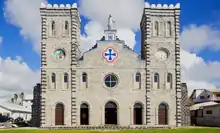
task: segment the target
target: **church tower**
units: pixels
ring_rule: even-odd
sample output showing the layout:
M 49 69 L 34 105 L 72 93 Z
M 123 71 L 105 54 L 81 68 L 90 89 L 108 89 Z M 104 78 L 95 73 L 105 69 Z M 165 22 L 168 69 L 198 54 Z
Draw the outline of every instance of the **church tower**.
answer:
M 40 119 L 41 123 L 41 127 L 59 125 L 66 125 L 70 126 L 76 124 L 76 100 L 75 96 L 76 90 L 76 69 L 77 61 L 79 57 L 80 53 L 79 48 L 80 24 L 80 20 L 78 10 L 76 4 L 70 5 L 69 4 L 65 5 L 61 4 L 61 5 L 54 4 L 53 6 L 50 4 L 45 5 L 43 2 L 40 9 L 42 23 L 42 27 L 41 38 L 42 36 L 41 45 L 41 105 L 41 114 Z M 67 117 L 68 121 L 64 123 L 63 119 L 65 119 L 61 117 Z M 69 116 L 64 115 L 64 109 L 69 115 Z M 56 120 L 55 115 L 58 116 Z
M 147 125 L 160 125 L 181 126 L 181 99 L 180 76 L 180 35 L 179 26 L 180 8 L 180 4 L 172 5 L 163 5 L 159 4 L 157 5 L 153 4 L 145 3 L 145 6 L 140 26 L 141 26 L 142 39 L 141 54 L 142 58 L 146 61 L 146 121 Z

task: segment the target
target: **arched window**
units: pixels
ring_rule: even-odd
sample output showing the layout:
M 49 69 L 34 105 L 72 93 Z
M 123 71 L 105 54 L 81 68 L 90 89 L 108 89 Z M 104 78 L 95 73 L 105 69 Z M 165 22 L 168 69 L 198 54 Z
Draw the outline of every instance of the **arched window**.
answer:
M 154 88 L 159 89 L 159 75 L 160 74 L 156 73 L 154 75 Z
M 55 73 L 52 73 L 52 78 L 51 76 L 52 82 L 53 83 L 55 83 L 56 79 L 56 77 Z
M 56 35 L 55 34 L 55 21 L 52 21 L 52 27 L 51 25 L 52 32 L 52 36 Z
M 156 73 L 154 75 L 154 82 L 157 83 L 159 82 L 159 75 L 160 74 Z
M 172 75 L 173 74 L 169 73 L 167 75 L 167 83 L 170 83 L 170 90 L 172 87 Z
M 155 21 L 154 29 L 156 37 L 157 36 L 159 35 L 159 22 L 157 21 Z
M 68 35 L 69 33 L 69 25 L 68 21 L 65 21 L 65 35 Z
M 68 74 L 66 72 L 64 75 L 64 83 L 67 83 L 68 81 Z
M 135 77 L 136 82 L 140 82 L 141 80 L 141 75 L 138 71 L 138 73 L 136 73 L 136 79 Z
M 171 22 L 169 20 L 167 23 L 167 30 L 168 36 L 171 36 L 172 35 Z
M 138 73 L 136 73 L 135 80 L 138 84 L 139 82 L 138 86 L 138 89 L 141 89 L 141 75 L 138 71 Z
M 87 82 L 87 73 L 83 73 L 82 76 L 82 82 Z

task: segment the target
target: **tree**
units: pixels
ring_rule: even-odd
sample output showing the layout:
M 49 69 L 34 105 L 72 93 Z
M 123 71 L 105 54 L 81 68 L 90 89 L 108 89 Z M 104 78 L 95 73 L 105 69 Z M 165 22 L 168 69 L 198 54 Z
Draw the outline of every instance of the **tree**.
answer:
M 11 98 L 11 102 L 14 103 L 14 98 Z
M 14 102 L 17 102 L 18 96 L 17 94 L 14 94 Z

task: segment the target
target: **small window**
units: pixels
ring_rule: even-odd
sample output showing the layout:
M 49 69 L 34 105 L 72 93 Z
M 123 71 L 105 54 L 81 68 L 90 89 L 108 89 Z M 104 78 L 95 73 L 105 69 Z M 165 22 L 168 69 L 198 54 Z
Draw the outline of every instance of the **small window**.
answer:
M 210 98 L 210 95 L 208 95 L 207 98 Z
M 154 27 L 156 37 L 157 36 L 159 35 L 159 23 L 160 22 L 156 21 Z
M 68 21 L 65 21 L 65 30 L 68 30 L 69 28 Z
M 68 81 L 68 74 L 66 72 L 64 75 L 64 83 L 67 83 Z
M 52 21 L 52 27 L 51 25 L 52 32 L 53 37 L 55 34 L 55 21 Z
M 167 82 L 170 83 L 172 82 L 172 74 L 170 73 L 168 73 L 167 78 Z
M 204 99 L 205 97 L 204 96 L 200 96 L 200 99 Z
M 212 114 L 212 110 L 208 110 L 207 109 L 206 114 Z
M 136 81 L 136 82 L 140 82 L 141 78 L 141 77 L 140 73 L 136 73 L 136 79 L 135 77 Z
M 167 25 L 168 36 L 171 36 L 172 35 L 171 22 L 169 21 L 168 20 Z
M 87 82 L 87 75 L 88 74 L 84 73 L 82 75 L 82 82 Z
M 159 75 L 160 74 L 156 73 L 154 75 L 154 81 L 155 83 L 159 82 Z
M 56 77 L 55 73 L 52 73 L 52 83 L 55 83 L 56 79 Z
M 69 25 L 68 21 L 65 21 L 65 34 L 68 35 L 69 33 Z

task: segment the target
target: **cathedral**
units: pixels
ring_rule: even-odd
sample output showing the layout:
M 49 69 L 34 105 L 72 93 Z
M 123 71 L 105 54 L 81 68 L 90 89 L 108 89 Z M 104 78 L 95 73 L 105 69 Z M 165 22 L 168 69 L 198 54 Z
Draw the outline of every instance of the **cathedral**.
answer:
M 81 53 L 79 48 L 80 44 L 80 36 L 81 22 L 78 9 L 76 4 L 71 5 L 43 4 L 42 2 L 40 10 L 42 23 L 41 42 L 41 84 L 37 86 L 39 89 L 34 90 L 34 99 L 32 119 L 34 124 L 39 127 L 70 126 L 68 127 L 84 125 L 93 126 L 108 125 L 133 126 L 137 125 L 148 126 L 161 126 L 180 127 L 182 124 L 182 118 L 180 68 L 180 33 L 179 29 L 180 7 L 179 3 L 175 5 L 159 4 L 158 5 L 146 3 L 140 23 L 141 35 L 141 50 L 140 55 L 128 47 L 124 41 L 117 37 L 117 29 L 115 25 L 114 16 L 106 16 L 107 22 L 103 37 L 98 40 L 94 46 L 84 53 Z

